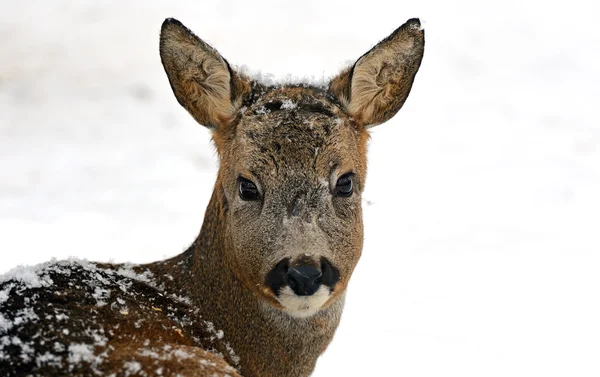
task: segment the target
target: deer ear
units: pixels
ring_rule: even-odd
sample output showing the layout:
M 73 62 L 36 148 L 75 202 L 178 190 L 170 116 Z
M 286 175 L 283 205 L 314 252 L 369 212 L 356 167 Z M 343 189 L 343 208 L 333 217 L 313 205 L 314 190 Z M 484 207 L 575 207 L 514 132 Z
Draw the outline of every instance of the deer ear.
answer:
M 160 52 L 161 60 L 176 98 L 181 105 L 201 124 L 211 128 L 218 129 L 227 125 L 235 118 L 245 96 L 251 92 L 250 81 L 233 71 L 225 59 L 214 49 L 195 35 L 176 19 L 169 18 L 163 22 L 160 37 Z
M 329 89 L 345 107 L 349 114 L 360 124 L 366 127 L 375 125 L 385 122 L 395 115 L 405 102 L 407 98 L 422 60 L 424 49 L 424 32 L 418 19 L 411 19 L 357 60 L 354 65 L 337 76 L 329 83 Z

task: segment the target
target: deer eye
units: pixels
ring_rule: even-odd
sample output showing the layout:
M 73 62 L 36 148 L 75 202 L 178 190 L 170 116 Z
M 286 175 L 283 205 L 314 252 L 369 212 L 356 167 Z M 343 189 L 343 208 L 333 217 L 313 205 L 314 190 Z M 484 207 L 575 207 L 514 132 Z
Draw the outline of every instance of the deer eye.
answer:
M 238 186 L 239 194 L 241 199 L 247 201 L 254 201 L 259 199 L 259 192 L 257 186 L 251 181 L 247 179 L 240 177 L 238 179 Z
M 341 176 L 337 181 L 334 193 L 335 196 L 348 197 L 352 195 L 353 191 L 353 173 L 348 173 Z

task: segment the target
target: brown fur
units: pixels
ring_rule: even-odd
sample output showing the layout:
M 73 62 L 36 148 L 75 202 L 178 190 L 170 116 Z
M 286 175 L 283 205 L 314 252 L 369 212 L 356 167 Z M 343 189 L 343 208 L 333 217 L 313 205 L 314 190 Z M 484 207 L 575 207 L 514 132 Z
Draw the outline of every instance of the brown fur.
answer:
M 176 97 L 180 104 L 200 123 L 210 127 L 216 127 L 226 124 L 232 120 L 243 96 L 249 94 L 251 89 L 248 80 L 230 70 L 227 62 L 211 47 L 198 38 L 179 22 L 174 21 L 163 24 L 160 41 L 160 51 L 161 59 Z
M 108 374 L 123 376 L 134 370 L 138 375 L 233 376 L 309 376 L 319 355 L 327 348 L 340 320 L 346 287 L 361 253 L 363 242 L 361 196 L 366 177 L 367 127 L 390 119 L 405 102 L 422 58 L 424 38 L 417 20 L 410 20 L 329 83 L 329 90 L 308 86 L 268 87 L 237 74 L 218 53 L 174 19 L 164 21 L 160 42 L 161 59 L 178 102 L 199 122 L 211 128 L 220 159 L 219 173 L 199 236 L 186 252 L 169 260 L 133 267 L 138 276 L 116 265 L 54 263 L 39 267 L 37 273 L 53 281 L 48 287 L 33 287 L 14 279 L 0 283 L 0 289 L 9 291 L 9 299 L 0 306 L 0 319 L 12 321 L 3 335 L 0 327 L 0 371 L 3 376 L 79 375 Z M 327 299 L 316 313 L 303 318 L 291 315 L 264 278 L 278 262 L 285 259 L 314 261 L 325 258 L 339 270 L 340 278 Z M 240 200 L 237 181 L 239 176 L 255 181 L 263 199 L 257 201 Z M 353 172 L 354 194 L 349 197 L 332 196 L 338 177 Z M 89 344 L 95 357 L 72 363 L 78 354 L 60 347 L 52 348 L 54 344 Z M 61 358 L 49 363 L 44 351 Z M 61 322 L 61 312 L 69 317 L 69 322 Z M 110 292 L 99 298 L 98 292 Z
M 373 126 L 384 122 L 392 117 L 401 108 L 409 94 L 413 82 L 422 60 L 424 45 L 424 34 L 418 20 L 412 19 L 400 27 L 357 61 L 353 67 L 345 71 L 332 81 L 330 88 L 346 106 L 349 113 L 360 123 L 366 126 Z

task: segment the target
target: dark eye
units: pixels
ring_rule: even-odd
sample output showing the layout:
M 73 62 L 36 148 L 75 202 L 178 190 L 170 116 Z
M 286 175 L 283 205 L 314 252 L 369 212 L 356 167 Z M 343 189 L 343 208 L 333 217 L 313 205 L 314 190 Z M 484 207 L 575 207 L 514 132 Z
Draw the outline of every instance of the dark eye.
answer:
M 247 201 L 253 201 L 259 199 L 259 193 L 256 185 L 251 181 L 245 178 L 239 177 L 238 182 L 239 194 L 241 199 Z
M 337 196 L 344 197 L 348 197 L 352 195 L 353 191 L 353 173 L 347 173 L 340 177 L 337 181 L 334 193 Z

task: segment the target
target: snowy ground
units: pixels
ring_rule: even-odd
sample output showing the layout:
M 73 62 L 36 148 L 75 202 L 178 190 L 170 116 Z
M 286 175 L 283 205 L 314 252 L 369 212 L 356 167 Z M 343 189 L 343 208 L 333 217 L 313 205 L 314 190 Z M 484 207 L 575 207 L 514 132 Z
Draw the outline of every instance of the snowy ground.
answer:
M 181 253 L 198 233 L 216 172 L 216 161 L 207 131 L 192 120 L 173 97 L 158 57 L 158 30 L 164 17 L 175 16 L 218 49 L 231 63 L 283 77 L 287 74 L 317 78 L 333 75 L 346 62 L 352 61 L 410 17 L 421 17 L 426 27 L 426 56 L 407 104 L 396 118 L 374 130 L 370 147 L 370 177 L 365 195 L 365 251 L 351 283 L 346 310 L 336 338 L 318 364 L 314 376 L 348 375 L 449 376 L 599 376 L 600 372 L 600 120 L 596 106 L 600 97 L 600 31 L 594 23 L 600 9 L 591 1 L 545 2 L 419 1 L 417 5 L 371 0 L 364 5 L 318 1 L 279 2 L 225 1 L 179 3 L 115 1 L 36 1 L 18 2 L 0 1 L 0 246 L 0 273 L 16 265 L 72 256 L 97 260 L 145 262 Z

